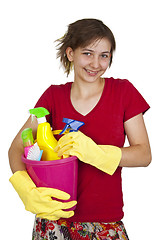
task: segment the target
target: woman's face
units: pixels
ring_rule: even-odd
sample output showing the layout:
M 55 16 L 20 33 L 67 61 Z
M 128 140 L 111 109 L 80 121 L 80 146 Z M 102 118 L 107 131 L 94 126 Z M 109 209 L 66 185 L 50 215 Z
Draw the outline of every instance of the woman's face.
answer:
M 95 41 L 91 44 L 83 48 L 80 47 L 73 51 L 72 48 L 68 47 L 66 51 L 69 61 L 73 62 L 74 66 L 75 81 L 81 81 L 94 82 L 100 79 L 100 77 L 104 74 L 108 67 L 109 66 L 110 58 L 111 45 L 109 41 L 105 38 Z

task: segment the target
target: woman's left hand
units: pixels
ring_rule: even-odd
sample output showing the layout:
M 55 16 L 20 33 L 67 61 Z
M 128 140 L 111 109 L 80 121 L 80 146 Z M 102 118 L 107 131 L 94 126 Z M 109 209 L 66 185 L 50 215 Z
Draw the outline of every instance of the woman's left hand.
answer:
M 111 175 L 115 172 L 116 169 L 119 164 L 121 157 L 121 149 L 117 147 L 105 145 L 105 146 L 104 150 L 103 147 L 96 144 L 92 139 L 88 137 L 84 134 L 82 132 L 78 131 L 79 132 L 72 132 L 65 135 L 58 141 L 58 144 L 55 149 L 55 152 L 57 152 L 59 157 L 63 155 L 69 155 L 76 156 L 82 161 L 86 163 L 90 164 L 107 173 Z
M 71 132 L 67 134 L 60 138 L 56 147 L 54 150 L 56 152 L 57 152 L 59 157 L 61 157 L 63 155 L 74 155 L 78 157 L 81 161 L 84 157 L 84 155 L 87 150 L 87 143 L 88 137 L 79 131 L 77 132 Z

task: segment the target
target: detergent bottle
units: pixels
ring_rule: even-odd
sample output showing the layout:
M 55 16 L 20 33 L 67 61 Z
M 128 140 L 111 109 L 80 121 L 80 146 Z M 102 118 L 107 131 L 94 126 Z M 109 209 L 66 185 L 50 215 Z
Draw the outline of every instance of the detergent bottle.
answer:
M 24 149 L 24 154 L 26 158 L 27 156 L 29 151 L 32 146 L 33 146 L 34 142 L 33 136 L 32 134 L 32 130 L 31 128 L 27 128 L 23 130 L 21 136 L 23 141 Z
M 54 148 L 56 147 L 57 143 L 57 141 L 53 135 L 50 124 L 46 121 L 46 117 L 45 116 L 49 114 L 48 110 L 42 107 L 40 107 L 38 108 L 31 109 L 29 110 L 30 114 L 31 114 L 37 117 L 38 122 L 37 135 L 37 143 L 40 149 L 43 150 L 42 159 L 40 160 L 44 161 L 48 161 L 60 159 L 57 154 L 57 153 L 54 152 Z

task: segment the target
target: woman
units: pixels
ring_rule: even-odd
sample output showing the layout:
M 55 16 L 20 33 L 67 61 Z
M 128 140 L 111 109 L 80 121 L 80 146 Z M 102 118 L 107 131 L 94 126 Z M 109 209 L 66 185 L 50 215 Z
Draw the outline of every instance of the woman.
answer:
M 73 67 L 74 71 L 74 81 L 59 85 L 53 85 L 48 88 L 40 98 L 35 107 L 45 107 L 50 113 L 48 120 L 54 129 L 62 129 L 64 126 L 62 122 L 63 117 L 82 121 L 86 124 L 81 127 L 81 131 L 67 134 L 60 139 L 55 150 L 59 156 L 66 154 L 71 155 L 75 155 L 79 158 L 78 183 L 78 195 L 77 202 L 73 201 L 66 203 L 51 200 L 51 195 L 60 199 L 69 199 L 68 194 L 55 189 L 37 188 L 29 177 L 23 164 L 20 157 L 23 152 L 23 147 L 20 136 L 23 129 L 29 127 L 33 129 L 34 136 L 36 136 L 37 124 L 29 119 L 27 121 L 14 140 L 9 151 L 9 155 L 11 168 L 14 173 L 10 180 L 16 190 L 21 198 L 27 210 L 37 214 L 35 221 L 33 233 L 33 239 L 128 239 L 122 220 L 123 216 L 123 201 L 121 181 L 121 173 L 122 167 L 141 167 L 148 166 L 151 161 L 151 152 L 143 115 L 149 108 L 148 104 L 132 84 L 127 80 L 108 78 L 102 78 L 102 76 L 111 65 L 116 44 L 112 31 L 100 21 L 95 19 L 83 19 L 69 25 L 68 30 L 63 38 L 59 39 L 58 54 L 68 76 Z M 124 148 L 125 136 L 127 136 L 130 146 Z M 75 205 L 77 204 L 75 211 L 63 211 L 63 209 L 68 209 Z

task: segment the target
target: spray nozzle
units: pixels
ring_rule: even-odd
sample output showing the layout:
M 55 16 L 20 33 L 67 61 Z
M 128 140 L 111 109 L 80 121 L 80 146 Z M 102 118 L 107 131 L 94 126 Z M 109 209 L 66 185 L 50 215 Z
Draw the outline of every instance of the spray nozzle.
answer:
M 42 107 L 37 107 L 39 108 L 30 109 L 29 111 L 32 116 L 33 116 L 33 115 L 37 117 L 38 121 L 38 123 L 42 123 L 47 121 L 46 120 L 45 116 L 50 114 L 48 110 Z
M 66 118 L 63 118 L 63 122 L 67 124 L 65 125 L 64 129 L 58 134 L 60 135 L 64 133 L 68 128 L 69 132 L 78 131 L 80 127 L 84 125 L 84 122 L 79 121 Z
M 46 109 L 42 107 L 38 107 L 38 108 L 31 109 L 29 110 L 30 114 L 32 114 L 36 116 L 37 118 L 41 118 L 45 116 L 50 114 L 47 109 Z

